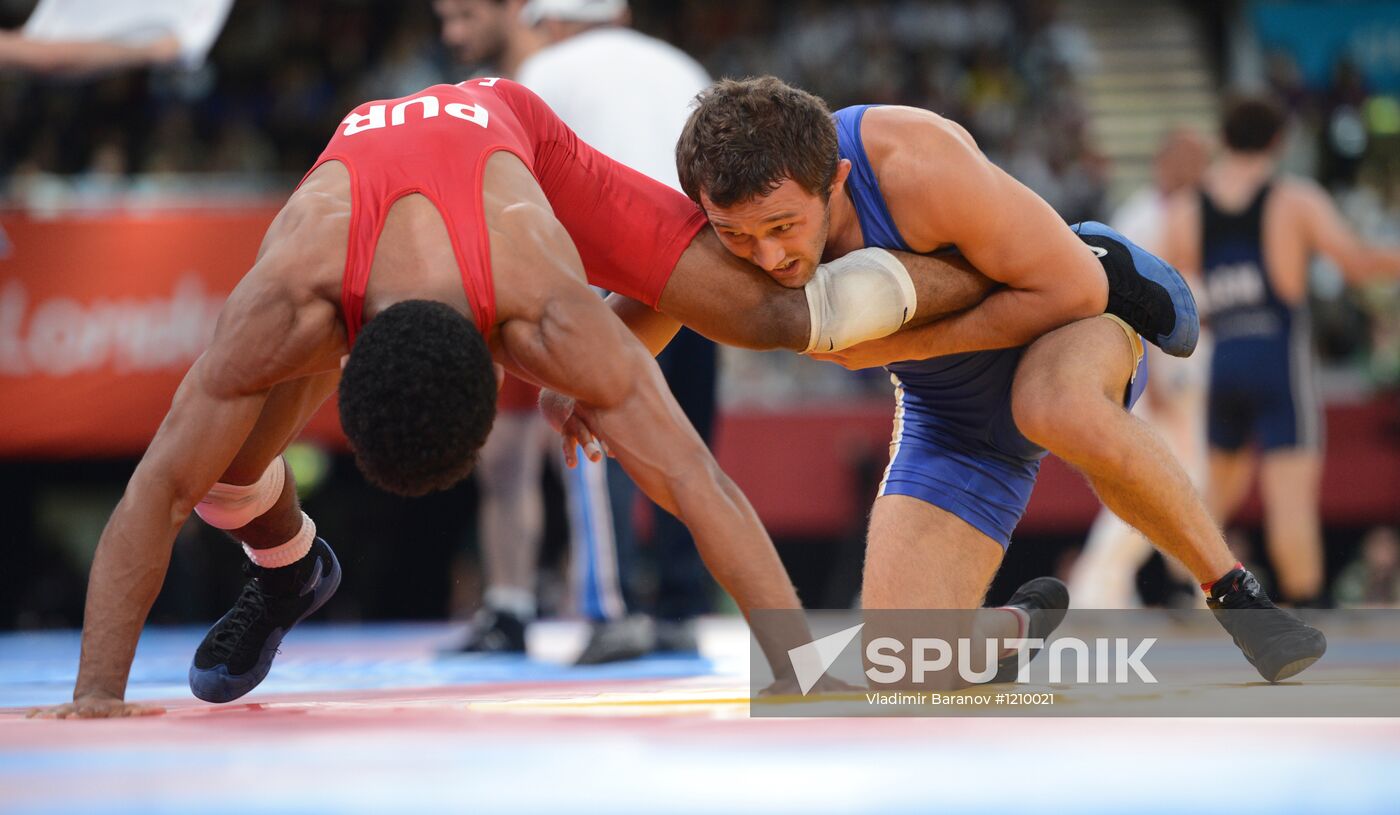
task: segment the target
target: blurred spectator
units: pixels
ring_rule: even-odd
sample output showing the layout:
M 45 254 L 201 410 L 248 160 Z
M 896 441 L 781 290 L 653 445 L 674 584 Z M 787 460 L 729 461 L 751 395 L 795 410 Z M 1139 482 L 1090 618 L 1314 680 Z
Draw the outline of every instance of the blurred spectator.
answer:
M 1334 68 L 1332 83 L 1322 94 L 1323 126 L 1321 142 L 1320 181 L 1335 193 L 1355 186 L 1359 169 L 1368 147 L 1368 134 L 1363 112 L 1370 92 L 1364 77 L 1353 62 L 1345 58 L 1338 61 Z
M 1206 477 L 1205 398 L 1208 351 L 1201 347 L 1189 358 L 1174 358 L 1151 348 L 1147 392 L 1135 411 L 1159 432 L 1199 491 L 1204 488 Z M 1069 582 L 1071 598 L 1077 608 L 1131 608 L 1143 605 L 1134 583 L 1139 570 L 1154 551 L 1149 542 L 1105 507 L 1095 520 Z M 1112 226 L 1149 251 L 1159 251 L 1167 205 L 1173 195 L 1197 187 L 1210 159 L 1210 149 L 1205 139 L 1191 128 L 1178 127 L 1163 135 L 1153 162 L 1153 182 L 1131 195 L 1113 214 Z M 1194 582 L 1176 560 L 1167 561 L 1178 583 L 1190 588 Z M 1204 603 L 1203 596 L 1192 589 L 1187 602 Z
M 1400 531 L 1393 527 L 1375 527 L 1363 539 L 1360 555 L 1342 571 L 1333 586 L 1334 600 L 1339 607 L 1381 607 L 1392 608 L 1400 606 Z
M 674 149 L 689 112 L 689 102 L 710 84 L 710 78 L 696 61 L 673 46 L 629 28 L 630 8 L 626 0 L 531 0 L 522 8 L 526 21 L 544 37 L 545 46 L 522 62 L 516 79 L 539 94 L 579 136 L 614 159 L 679 190 Z M 654 509 L 654 581 L 641 580 L 630 523 L 636 488 L 614 463 L 606 462 L 616 540 L 597 540 L 592 547 L 615 546 L 629 609 L 648 611 L 655 620 L 617 618 L 601 603 L 585 601 L 602 588 L 576 575 L 584 612 L 595 622 L 592 637 L 578 660 L 582 665 L 632 658 L 651 651 L 696 652 L 695 617 L 710 610 L 713 586 L 688 529 L 670 514 Z M 716 410 L 717 356 L 714 344 L 684 327 L 656 359 L 684 414 L 705 441 L 710 443 Z M 600 564 L 613 559 L 614 554 L 584 550 L 575 557 L 575 564 Z M 637 587 L 645 581 L 655 584 L 654 598 L 644 597 Z M 587 575 L 599 572 L 599 565 L 583 570 Z M 589 543 L 575 537 L 575 545 Z

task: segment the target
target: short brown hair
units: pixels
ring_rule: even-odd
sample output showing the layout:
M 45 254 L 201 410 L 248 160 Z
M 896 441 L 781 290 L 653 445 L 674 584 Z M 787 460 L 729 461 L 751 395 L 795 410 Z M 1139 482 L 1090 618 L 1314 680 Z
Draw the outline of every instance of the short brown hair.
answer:
M 810 193 L 828 197 L 838 163 L 837 133 L 828 108 L 821 99 L 771 76 L 739 80 L 723 79 L 696 97 L 696 105 L 676 146 L 678 176 L 685 193 L 699 204 L 701 190 L 717 205 L 726 206 L 770 193 L 789 177 Z
M 1237 152 L 1252 153 L 1264 152 L 1270 148 L 1286 123 L 1287 115 L 1282 105 L 1272 96 L 1258 95 L 1232 94 L 1226 101 L 1222 118 L 1222 136 L 1227 147 Z

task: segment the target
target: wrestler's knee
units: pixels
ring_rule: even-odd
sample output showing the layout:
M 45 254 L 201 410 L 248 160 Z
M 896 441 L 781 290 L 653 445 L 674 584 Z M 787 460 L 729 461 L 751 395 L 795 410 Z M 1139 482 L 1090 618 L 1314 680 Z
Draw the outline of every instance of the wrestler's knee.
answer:
M 1103 417 L 1103 410 L 1121 410 L 1121 397 L 1133 374 L 1132 349 L 1119 327 L 1104 318 L 1092 318 L 1074 323 L 1044 335 L 1027 349 L 1018 367 L 1012 386 L 1012 409 L 1017 426 L 1028 439 L 1047 448 L 1075 440 L 1091 441 L 1103 429 L 1095 424 L 1094 416 Z
M 1012 384 L 1012 411 L 1017 428 L 1029 440 L 1043 446 L 1062 435 L 1068 425 L 1073 423 L 1080 400 L 1078 380 L 1067 361 L 1053 347 L 1042 349 L 1037 344 L 1028 349 L 1019 366 Z
M 256 482 L 247 485 L 215 484 L 206 496 L 195 505 L 195 512 L 209 525 L 227 531 L 240 540 L 290 536 L 301 523 L 290 469 L 280 455 L 271 462 Z

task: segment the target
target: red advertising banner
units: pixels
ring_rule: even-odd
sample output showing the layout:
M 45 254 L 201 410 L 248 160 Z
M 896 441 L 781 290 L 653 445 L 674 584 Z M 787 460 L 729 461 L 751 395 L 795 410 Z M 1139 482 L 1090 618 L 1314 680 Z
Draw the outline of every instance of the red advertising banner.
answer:
M 65 459 L 136 455 L 145 449 L 166 411 L 182 376 L 206 345 L 224 299 L 251 265 L 275 207 L 223 210 L 73 213 L 45 219 L 19 213 L 0 214 L 0 457 Z M 891 404 L 881 401 L 842 405 L 804 405 L 781 411 L 743 410 L 722 415 L 715 453 L 776 534 L 828 536 L 859 522 L 872 499 L 856 482 L 853 468 L 859 460 L 884 462 L 890 430 Z M 1329 409 L 1329 446 L 1323 493 L 1325 517 L 1331 522 L 1368 523 L 1400 521 L 1395 485 L 1400 482 L 1400 447 L 1393 434 L 1395 407 L 1378 402 Z M 1099 506 L 1081 479 L 1053 461 L 1046 464 L 1022 530 L 1060 531 L 1084 529 Z M 305 435 L 338 450 L 344 445 L 332 399 L 310 424 Z
M 41 218 L 22 213 L 0 213 L 0 452 L 3 457 L 76 458 L 136 454 L 145 448 L 164 414 L 183 375 L 209 341 L 222 303 L 253 262 L 264 232 L 277 210 L 271 206 L 235 210 L 77 213 Z M 311 434 L 338 439 L 338 423 L 324 412 L 313 424 Z

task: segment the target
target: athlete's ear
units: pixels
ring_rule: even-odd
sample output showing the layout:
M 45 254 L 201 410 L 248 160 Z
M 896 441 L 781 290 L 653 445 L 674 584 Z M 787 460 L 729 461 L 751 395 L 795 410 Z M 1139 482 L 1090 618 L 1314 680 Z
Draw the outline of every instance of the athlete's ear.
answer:
M 844 158 L 839 160 L 830 190 L 829 198 L 837 195 L 841 193 L 845 182 L 849 175 L 852 165 L 850 160 Z

